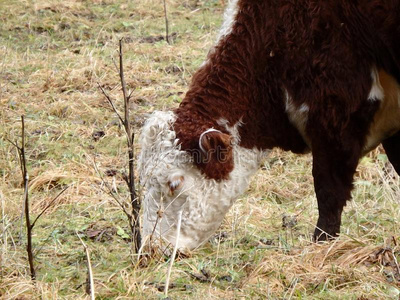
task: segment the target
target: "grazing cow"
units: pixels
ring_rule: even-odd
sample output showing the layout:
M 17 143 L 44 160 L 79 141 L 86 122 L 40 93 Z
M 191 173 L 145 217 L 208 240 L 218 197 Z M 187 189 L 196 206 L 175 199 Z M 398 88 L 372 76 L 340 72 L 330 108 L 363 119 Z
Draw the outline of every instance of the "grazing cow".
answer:
M 339 235 L 342 210 L 350 196 L 353 178 L 359 159 L 381 143 L 398 174 L 400 167 L 400 0 L 280 0 L 232 0 L 226 10 L 224 22 L 215 46 L 211 49 L 206 60 L 194 76 L 188 92 L 179 107 L 175 111 L 153 113 L 144 126 L 140 140 L 142 151 L 139 159 L 141 181 L 146 190 L 143 206 L 143 235 L 153 234 L 181 248 L 195 248 L 207 240 L 216 230 L 235 199 L 246 189 L 250 176 L 257 171 L 261 158 L 271 149 L 276 147 L 296 153 L 312 152 L 314 185 L 319 211 L 319 217 L 314 235 L 315 240 L 324 240 Z M 176 242 L 178 222 L 180 235 Z

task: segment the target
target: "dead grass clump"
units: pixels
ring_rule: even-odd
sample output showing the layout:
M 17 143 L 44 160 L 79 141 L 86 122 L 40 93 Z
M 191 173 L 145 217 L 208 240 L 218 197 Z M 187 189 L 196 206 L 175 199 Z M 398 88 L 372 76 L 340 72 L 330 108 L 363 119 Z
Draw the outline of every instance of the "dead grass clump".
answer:
M 55 169 L 46 171 L 35 176 L 31 176 L 30 186 L 29 186 L 32 197 L 32 212 L 38 212 L 49 205 L 56 194 L 64 188 L 69 187 L 51 206 L 46 213 L 51 213 L 62 205 L 73 203 L 93 202 L 95 198 L 98 202 L 102 198 L 98 194 L 101 189 L 99 188 L 94 190 L 94 186 L 99 187 L 102 183 L 101 179 L 95 174 L 93 169 L 88 173 L 86 169 L 83 173 L 78 169 L 74 171 L 66 169 L 67 170 L 59 170 Z M 42 196 L 38 194 L 45 192 Z
M 82 9 L 82 3 L 83 2 L 74 0 L 66 1 L 57 1 L 57 2 L 45 0 L 40 0 L 42 1 L 36 1 L 34 5 L 34 9 L 37 13 L 37 11 L 45 10 L 49 10 L 53 12 L 64 12 L 73 9 Z
M 66 179 L 70 179 L 72 177 L 64 172 L 50 171 L 48 171 L 36 176 L 32 178 L 32 179 L 29 186 L 31 191 L 40 190 L 47 190 L 47 191 L 57 186 L 63 185 Z
M 47 284 L 39 281 L 35 283 L 30 280 L 28 275 L 18 274 L 11 274 L 6 277 L 3 277 L 1 281 L 0 292 L 0 299 L 14 300 L 21 300 L 44 299 L 58 299 L 59 297 L 57 288 L 50 286 Z
M 330 243 L 320 244 L 311 244 L 307 246 L 294 249 L 289 253 L 284 253 L 277 251 L 268 255 L 259 266 L 255 267 L 250 273 L 240 284 L 241 288 L 245 288 L 250 285 L 254 285 L 261 280 L 267 285 L 263 288 L 273 295 L 287 294 L 292 289 L 299 290 L 306 294 L 312 292 L 312 289 L 342 290 L 353 286 L 355 290 L 363 282 L 375 282 L 400 287 L 400 270 L 396 259 L 400 253 L 397 244 L 392 248 L 381 245 L 370 245 L 368 239 L 362 242 L 348 237 L 342 237 Z M 389 273 L 394 277 L 390 280 L 385 280 Z M 358 290 L 359 295 L 366 291 Z

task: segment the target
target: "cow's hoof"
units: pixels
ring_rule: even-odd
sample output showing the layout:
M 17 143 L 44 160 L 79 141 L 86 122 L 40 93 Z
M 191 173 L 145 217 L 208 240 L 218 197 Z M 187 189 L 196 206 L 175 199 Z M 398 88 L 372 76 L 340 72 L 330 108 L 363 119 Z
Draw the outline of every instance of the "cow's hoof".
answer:
M 329 234 L 329 233 L 318 228 L 316 228 L 314 232 L 313 239 L 314 242 L 322 242 L 334 240 L 338 235 L 338 233 L 333 234 Z

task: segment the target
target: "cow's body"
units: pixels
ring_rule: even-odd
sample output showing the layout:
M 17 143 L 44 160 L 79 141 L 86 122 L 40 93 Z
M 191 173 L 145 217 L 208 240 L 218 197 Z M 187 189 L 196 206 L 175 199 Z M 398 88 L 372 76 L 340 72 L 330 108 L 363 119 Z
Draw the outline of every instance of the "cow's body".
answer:
M 145 201 L 145 234 L 155 231 L 165 234 L 166 240 L 174 242 L 177 211 L 183 209 L 181 247 L 193 248 L 205 240 L 217 228 L 233 201 L 247 186 L 248 178 L 257 168 L 257 163 L 264 152 L 275 147 L 298 153 L 312 152 L 314 184 L 318 201 L 319 215 L 315 238 L 322 239 L 339 234 L 342 210 L 350 195 L 354 173 L 360 157 L 382 143 L 396 171 L 400 173 L 400 1 L 372 0 L 348 1 L 324 0 L 270 1 L 240 0 L 231 3 L 217 42 L 205 62 L 195 75 L 186 97 L 174 113 L 159 113 L 150 118 L 143 131 L 142 176 L 151 178 L 153 185 L 146 184 L 153 197 Z M 190 157 L 193 161 L 178 162 L 171 161 L 152 166 L 153 172 L 143 162 L 151 157 L 160 160 L 166 150 L 159 147 L 167 143 L 179 156 Z M 162 184 L 169 186 L 170 195 L 166 196 L 171 212 L 164 217 L 165 229 L 151 229 L 157 223 L 155 211 L 159 210 L 159 198 L 165 189 Z M 170 132 L 169 138 L 163 137 L 160 127 Z M 148 138 L 151 130 L 155 131 L 156 138 Z M 188 192 L 191 188 L 196 195 L 185 196 Z

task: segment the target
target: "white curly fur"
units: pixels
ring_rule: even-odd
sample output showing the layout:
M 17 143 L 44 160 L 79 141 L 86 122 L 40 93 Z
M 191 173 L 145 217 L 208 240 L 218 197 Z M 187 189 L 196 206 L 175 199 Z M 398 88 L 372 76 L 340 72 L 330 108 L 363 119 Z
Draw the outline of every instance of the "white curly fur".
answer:
M 246 189 L 251 175 L 257 171 L 261 160 L 265 153 L 256 149 L 246 149 L 237 145 L 233 145 L 234 157 L 234 169 L 231 173 L 229 179 L 219 182 L 210 179 L 206 179 L 192 162 L 190 155 L 180 149 L 179 142 L 172 127 L 176 117 L 173 112 L 163 112 L 157 111 L 152 114 L 143 127 L 140 139 L 142 149 L 139 158 L 139 172 L 141 184 L 145 187 L 146 193 L 143 204 L 143 223 L 142 234 L 146 237 L 153 233 L 153 239 L 166 241 L 171 244 L 175 244 L 177 217 L 183 209 L 180 239 L 177 246 L 181 249 L 193 249 L 205 242 L 217 229 L 234 201 Z M 169 184 L 182 175 L 184 179 L 172 196 Z M 240 140 L 237 129 L 239 125 L 228 129 L 236 141 Z
M 238 11 L 238 4 L 239 0 L 230 0 L 226 9 L 224 13 L 224 20 L 219 32 L 217 39 L 217 43 L 224 37 L 230 34 L 232 31 Z
M 209 50 L 209 54 L 207 59 L 201 64 L 200 68 L 208 64 L 210 55 L 211 54 L 215 51 L 215 47 L 227 36 L 232 32 L 236 19 L 239 10 L 239 6 L 238 4 L 239 0 L 230 0 L 224 12 L 224 18 L 223 22 L 216 39 L 214 46 Z

